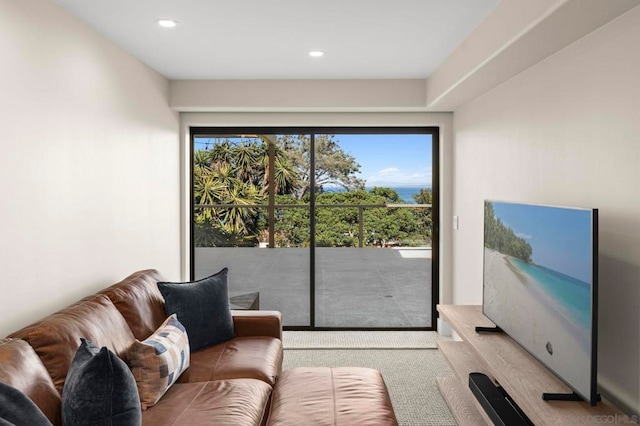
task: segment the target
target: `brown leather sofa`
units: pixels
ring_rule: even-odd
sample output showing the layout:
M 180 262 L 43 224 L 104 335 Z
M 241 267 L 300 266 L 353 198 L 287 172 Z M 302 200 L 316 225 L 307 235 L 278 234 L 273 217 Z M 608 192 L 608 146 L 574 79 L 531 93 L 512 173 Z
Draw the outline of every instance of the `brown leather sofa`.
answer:
M 315 424 L 356 424 L 393 425 L 397 424 L 384 382 L 376 370 L 310 369 L 292 370 L 280 384 L 283 356 L 281 314 L 275 311 L 232 311 L 236 338 L 229 341 L 191 353 L 190 366 L 157 404 L 143 411 L 143 424 L 155 425 L 200 424 L 223 425 L 279 425 L 298 424 L 300 413 L 311 410 L 303 419 L 316 418 Z M 0 341 L 0 381 L 16 387 L 28 396 L 54 424 L 61 424 L 61 396 L 65 378 L 82 337 L 99 346 L 105 346 L 122 358 L 134 339 L 143 340 L 153 333 L 165 320 L 164 302 L 156 283 L 165 279 L 155 270 L 145 270 L 134 273 L 122 281 L 83 299 L 20 330 Z M 340 412 L 349 413 L 347 417 L 339 416 Z M 332 388 L 337 384 L 342 390 Z

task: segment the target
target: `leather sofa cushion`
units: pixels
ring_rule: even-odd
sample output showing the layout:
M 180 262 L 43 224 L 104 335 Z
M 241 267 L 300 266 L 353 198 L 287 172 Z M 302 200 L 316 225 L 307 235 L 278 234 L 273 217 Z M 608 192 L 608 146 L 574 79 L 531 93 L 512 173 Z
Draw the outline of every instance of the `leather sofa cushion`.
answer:
M 282 370 L 283 353 L 281 340 L 271 337 L 258 336 L 254 337 L 245 337 L 237 338 L 191 353 L 190 366 L 179 378 L 178 382 L 199 382 L 224 379 L 245 378 L 258 379 L 272 386 L 275 382 L 277 376 Z
M 385 384 L 379 372 L 373 369 L 352 367 L 326 368 L 297 368 L 283 372 L 279 377 L 273 392 L 268 422 L 268 426 L 328 425 L 396 426 L 397 422 Z
M 61 394 L 66 376 L 72 361 L 81 342 L 79 338 L 85 338 L 100 347 L 105 346 L 121 358 L 123 358 L 134 337 L 126 322 L 108 297 L 104 295 L 97 295 L 82 300 L 68 307 L 14 333 L 10 337 L 20 338 L 28 342 L 35 350 L 50 375 L 57 390 Z
M 61 424 L 61 397 L 46 369 L 31 346 L 21 339 L 0 339 L 0 381 L 21 391 L 33 401 L 53 424 Z
M 136 339 L 142 341 L 149 337 L 166 319 L 164 304 L 164 299 L 157 286 L 157 281 L 167 281 L 157 270 L 150 269 L 136 272 L 130 275 L 123 280 L 103 290 L 99 294 L 106 294 L 125 319 Z
M 165 314 L 164 299 L 156 284 L 167 280 L 154 268 L 133 273 L 122 281 L 103 290 L 98 294 L 104 294 L 108 296 L 123 316 L 131 329 L 136 339 L 142 341 L 151 335 L 164 321 L 168 315 Z M 271 336 L 282 340 L 282 320 L 281 313 L 276 311 L 251 311 L 231 310 L 236 337 L 251 336 Z
M 228 426 L 259 426 L 264 424 L 268 408 L 271 387 L 262 381 L 250 379 L 234 379 L 200 383 L 179 383 L 172 386 L 157 404 L 143 412 L 142 419 L 142 425 L 205 425 Z

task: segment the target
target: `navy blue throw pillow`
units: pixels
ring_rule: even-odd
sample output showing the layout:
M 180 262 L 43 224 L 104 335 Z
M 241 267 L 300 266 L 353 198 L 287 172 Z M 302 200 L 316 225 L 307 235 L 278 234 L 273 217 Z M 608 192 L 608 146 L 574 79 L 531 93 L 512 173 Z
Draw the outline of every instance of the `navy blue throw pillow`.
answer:
M 165 313 L 169 316 L 175 313 L 187 332 L 191 352 L 235 338 L 233 322 L 229 306 L 227 277 L 228 269 L 224 268 L 218 273 L 203 279 L 193 282 L 175 283 L 159 282 L 158 287 L 165 300 Z
M 81 344 L 73 360 L 65 381 L 62 396 L 62 409 L 63 425 L 141 425 L 141 407 L 138 390 L 134 377 L 126 363 L 106 347 L 99 348 L 85 339 L 81 339 Z
M 14 425 L 18 426 L 22 425 L 39 426 L 51 426 L 51 423 L 32 400 L 19 390 L 7 384 L 0 382 L 0 425 Z

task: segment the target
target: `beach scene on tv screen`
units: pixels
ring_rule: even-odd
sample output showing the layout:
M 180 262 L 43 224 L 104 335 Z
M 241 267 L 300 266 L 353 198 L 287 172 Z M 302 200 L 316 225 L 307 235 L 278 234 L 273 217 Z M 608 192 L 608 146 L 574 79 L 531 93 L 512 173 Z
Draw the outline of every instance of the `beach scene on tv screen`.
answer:
M 590 395 L 591 383 L 591 306 L 592 266 L 592 211 L 585 210 L 495 202 L 485 202 L 484 280 L 483 301 L 484 314 L 587 399 Z

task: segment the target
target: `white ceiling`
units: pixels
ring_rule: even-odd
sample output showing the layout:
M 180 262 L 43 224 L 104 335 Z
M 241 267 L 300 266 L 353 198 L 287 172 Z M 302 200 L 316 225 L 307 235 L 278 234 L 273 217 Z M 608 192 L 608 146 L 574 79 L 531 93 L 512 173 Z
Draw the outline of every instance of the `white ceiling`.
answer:
M 53 0 L 58 4 L 166 77 L 173 80 L 200 79 L 407 79 L 428 77 L 490 12 L 500 0 Z M 160 28 L 154 21 L 160 18 L 171 18 L 180 22 L 175 29 Z M 327 54 L 321 58 L 310 58 L 306 52 L 314 49 L 324 50 Z

